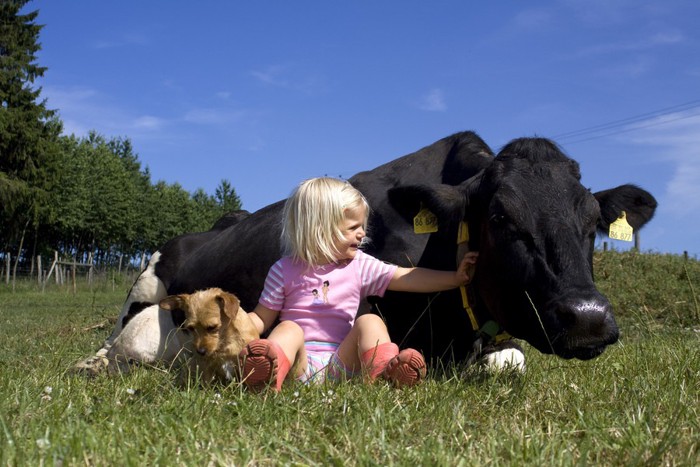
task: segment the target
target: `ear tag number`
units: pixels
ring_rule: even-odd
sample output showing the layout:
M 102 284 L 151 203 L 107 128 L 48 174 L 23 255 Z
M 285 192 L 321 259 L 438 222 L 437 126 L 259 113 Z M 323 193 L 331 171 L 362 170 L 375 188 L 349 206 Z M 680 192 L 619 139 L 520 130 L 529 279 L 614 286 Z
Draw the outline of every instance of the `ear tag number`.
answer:
M 633 240 L 633 228 L 629 224 L 626 219 L 626 212 L 623 210 L 617 220 L 610 224 L 609 233 L 609 238 L 619 240 L 630 242 Z
M 431 211 L 426 208 L 421 208 L 418 214 L 414 217 L 413 221 L 414 225 L 414 233 L 419 234 L 426 234 L 433 233 L 438 231 L 438 221 L 437 217 Z

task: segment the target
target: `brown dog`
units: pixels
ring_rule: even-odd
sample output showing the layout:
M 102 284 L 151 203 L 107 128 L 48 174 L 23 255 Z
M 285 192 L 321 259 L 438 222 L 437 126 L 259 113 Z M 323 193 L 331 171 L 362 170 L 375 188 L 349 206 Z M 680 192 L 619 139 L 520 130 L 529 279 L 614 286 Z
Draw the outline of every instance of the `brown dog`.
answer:
M 202 383 L 209 384 L 215 381 L 226 383 L 238 375 L 239 367 L 239 354 L 247 343 L 260 337 L 258 331 L 246 312 L 241 308 L 237 296 L 217 288 L 212 288 L 193 293 L 168 296 L 160 301 L 159 306 L 174 313 L 184 313 L 185 320 L 180 329 L 187 334 L 193 354 L 189 367 L 182 368 L 191 375 L 200 374 Z

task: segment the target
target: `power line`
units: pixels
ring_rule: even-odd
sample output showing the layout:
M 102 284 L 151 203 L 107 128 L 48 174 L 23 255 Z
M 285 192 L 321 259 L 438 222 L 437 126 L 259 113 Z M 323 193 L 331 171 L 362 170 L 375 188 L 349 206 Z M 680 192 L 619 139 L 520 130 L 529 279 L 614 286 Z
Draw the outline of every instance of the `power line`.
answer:
M 700 107 L 700 100 L 693 100 L 685 103 L 630 117 L 573 131 L 558 134 L 551 137 L 553 139 L 559 141 L 563 140 L 576 139 L 573 141 L 568 141 L 567 144 L 572 144 L 595 139 L 611 136 L 618 134 L 668 123 L 679 120 L 692 117 L 700 114 L 700 113 L 683 116 L 669 120 L 659 121 L 640 126 L 636 126 L 632 128 L 627 128 L 598 135 L 594 134 L 609 130 L 615 130 L 619 128 L 626 127 L 631 124 L 645 121 L 654 118 L 694 109 Z M 591 136 L 587 138 L 579 139 L 575 138 L 592 134 L 596 136 Z
M 573 144 L 606 137 L 620 134 L 638 130 L 651 127 L 658 126 L 693 117 L 700 116 L 700 112 L 692 114 L 681 116 L 676 118 L 668 119 L 639 126 L 634 126 L 634 127 L 599 135 L 577 140 L 571 141 L 566 142 L 566 144 Z

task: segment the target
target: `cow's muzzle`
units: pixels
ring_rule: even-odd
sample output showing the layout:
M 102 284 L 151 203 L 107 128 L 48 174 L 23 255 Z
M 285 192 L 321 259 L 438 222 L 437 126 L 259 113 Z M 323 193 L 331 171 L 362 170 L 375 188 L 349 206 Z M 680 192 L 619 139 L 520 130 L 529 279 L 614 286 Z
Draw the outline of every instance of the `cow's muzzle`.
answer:
M 601 354 L 607 346 L 616 343 L 619 337 L 619 330 L 613 315 L 612 306 L 606 298 L 596 292 L 587 296 L 568 297 L 558 302 L 555 313 L 560 327 L 560 332 L 552 342 L 552 348 L 557 355 L 566 358 L 591 359 Z

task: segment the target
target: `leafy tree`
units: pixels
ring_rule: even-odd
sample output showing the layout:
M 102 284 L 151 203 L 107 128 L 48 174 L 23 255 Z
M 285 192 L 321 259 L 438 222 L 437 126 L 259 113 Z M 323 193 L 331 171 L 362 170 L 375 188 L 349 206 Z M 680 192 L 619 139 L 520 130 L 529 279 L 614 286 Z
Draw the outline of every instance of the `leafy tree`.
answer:
M 201 188 L 199 188 L 191 195 L 191 208 L 193 212 L 192 216 L 193 220 L 193 229 L 190 231 L 207 231 L 219 217 L 219 207 L 215 198 L 207 193 Z
M 227 179 L 222 179 L 215 191 L 215 195 L 216 201 L 220 209 L 219 217 L 231 211 L 241 209 L 241 201 L 231 184 Z
M 190 194 L 177 183 L 169 185 L 163 181 L 158 181 L 154 186 L 152 202 L 157 214 L 154 219 L 158 226 L 157 233 L 152 244 L 149 246 L 153 251 L 161 246 L 168 240 L 180 234 L 196 230 L 192 214 Z
M 25 14 L 18 13 L 28 0 L 3 0 L 0 4 L 0 229 L 0 245 L 6 248 L 20 242 L 16 249 L 20 250 L 27 228 L 38 229 L 40 220 L 49 214 L 46 208 L 48 193 L 52 186 L 52 174 L 55 167 L 56 143 L 61 130 L 61 124 L 52 111 L 47 109 L 44 101 L 39 102 L 41 87 L 33 88 L 36 79 L 42 77 L 47 68 L 36 65 L 36 54 L 40 47 L 38 36 L 42 26 L 34 24 L 38 11 Z

